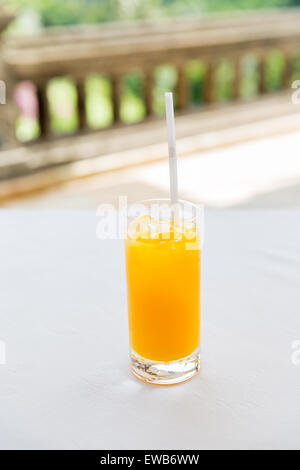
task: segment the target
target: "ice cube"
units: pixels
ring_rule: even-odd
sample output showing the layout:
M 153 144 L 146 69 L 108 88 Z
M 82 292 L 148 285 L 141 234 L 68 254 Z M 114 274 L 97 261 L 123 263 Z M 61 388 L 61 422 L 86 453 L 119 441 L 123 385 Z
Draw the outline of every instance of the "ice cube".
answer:
M 136 240 L 140 239 L 144 240 L 149 239 L 155 239 L 159 237 L 159 222 L 154 219 L 149 215 L 145 215 L 140 217 L 129 224 L 128 233 L 129 238 Z

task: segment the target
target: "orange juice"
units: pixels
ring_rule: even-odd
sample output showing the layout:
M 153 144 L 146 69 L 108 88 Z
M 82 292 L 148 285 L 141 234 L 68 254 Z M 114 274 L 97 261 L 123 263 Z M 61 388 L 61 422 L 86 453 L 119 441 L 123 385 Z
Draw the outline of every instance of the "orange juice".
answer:
M 192 225 L 180 227 L 171 222 L 166 222 L 163 231 L 159 225 L 155 232 L 140 228 L 140 219 L 130 225 L 126 242 L 127 277 L 128 289 L 128 306 L 130 337 L 132 350 L 141 357 L 149 360 L 166 362 L 178 360 L 189 356 L 199 347 L 200 333 L 200 243 L 196 228 Z

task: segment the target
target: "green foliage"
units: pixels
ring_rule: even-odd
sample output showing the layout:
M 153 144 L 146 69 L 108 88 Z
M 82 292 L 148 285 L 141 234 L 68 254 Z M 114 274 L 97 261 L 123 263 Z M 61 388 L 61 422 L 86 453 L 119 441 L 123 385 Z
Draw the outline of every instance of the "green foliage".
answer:
M 71 133 L 75 131 L 78 125 L 77 104 L 77 95 L 74 83 L 69 78 L 54 78 L 48 83 L 47 94 L 49 102 L 51 127 L 55 133 Z
M 164 94 L 168 91 L 174 91 L 176 86 L 177 78 L 177 72 L 175 68 L 171 66 L 166 65 L 162 65 L 156 69 L 155 74 L 155 84 L 153 92 L 153 110 L 156 114 L 161 115 L 165 112 Z M 174 98 L 175 106 L 176 104 L 176 95 Z
M 188 0 L 6 0 L 7 3 L 19 11 L 31 9 L 39 13 L 43 26 L 64 25 L 86 23 L 92 23 L 116 20 L 120 19 L 180 15 L 190 15 L 198 13 L 250 9 L 283 7 L 300 5 L 300 0 Z
M 107 127 L 113 123 L 113 110 L 111 98 L 111 82 L 104 76 L 93 75 L 88 77 L 86 83 L 86 108 L 88 125 L 93 129 L 98 129 Z
M 284 7 L 291 6 L 294 2 L 290 0 L 263 0 L 265 1 L 257 0 L 205 0 L 205 11 L 226 11 L 233 10 L 254 9 Z
M 142 73 L 138 72 L 132 72 L 123 77 L 121 85 L 122 92 L 121 95 L 120 112 L 120 116 L 122 121 L 129 124 L 138 122 L 142 120 L 145 116 L 146 110 L 143 99 L 143 89 L 144 77 Z
M 273 51 L 269 56 L 266 61 L 265 80 L 265 85 L 268 90 L 272 91 L 276 91 L 280 89 L 282 83 L 285 65 L 285 61 L 284 56 L 280 51 Z
M 215 78 L 216 98 L 217 101 L 227 101 L 233 98 L 233 89 L 234 71 L 234 67 L 230 60 L 225 59 L 220 62 L 216 70 Z
M 84 23 L 93 23 L 107 21 L 111 21 L 116 19 L 118 0 L 7 0 L 7 3 L 14 7 L 18 11 L 26 10 L 30 9 L 34 10 L 40 14 L 43 26 L 66 25 Z
M 204 102 L 204 93 L 205 77 L 206 69 L 205 64 L 199 61 L 192 61 L 187 64 L 185 71 L 189 87 L 189 99 L 193 105 L 197 105 Z
M 256 56 L 251 54 L 247 54 L 243 59 L 240 64 L 241 70 L 241 77 L 240 90 L 239 90 L 241 98 L 250 100 L 248 99 L 254 98 L 258 94 L 259 90 L 259 62 Z

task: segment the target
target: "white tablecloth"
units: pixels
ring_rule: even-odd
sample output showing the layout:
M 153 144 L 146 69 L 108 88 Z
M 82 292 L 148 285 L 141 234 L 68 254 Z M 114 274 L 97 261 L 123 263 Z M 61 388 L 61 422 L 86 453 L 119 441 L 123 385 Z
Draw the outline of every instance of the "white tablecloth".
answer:
M 99 241 L 96 237 L 96 216 L 91 213 L 12 212 L 0 211 L 0 340 L 6 343 L 6 365 L 0 365 L 0 448 L 49 449 L 115 449 L 300 448 L 300 366 L 292 365 L 292 342 L 300 339 L 300 211 L 274 212 L 258 211 L 206 212 L 206 223 L 203 271 L 202 371 L 199 376 L 185 384 L 169 388 L 149 386 L 139 382 L 130 375 L 128 365 L 128 340 L 123 245 L 120 241 Z

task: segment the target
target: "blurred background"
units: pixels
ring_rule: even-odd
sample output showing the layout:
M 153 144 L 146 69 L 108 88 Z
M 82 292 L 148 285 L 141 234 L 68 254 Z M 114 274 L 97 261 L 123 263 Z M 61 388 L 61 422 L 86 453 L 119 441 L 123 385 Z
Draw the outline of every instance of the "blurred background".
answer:
M 72 209 L 95 209 L 101 202 L 117 204 L 119 195 L 128 195 L 129 202 L 148 197 L 159 197 L 168 195 L 168 171 L 166 133 L 164 118 L 164 91 L 174 91 L 179 163 L 179 184 L 182 198 L 219 208 L 278 208 L 300 207 L 300 53 L 300 0 L 63 0 L 7 0 L 0 3 L 0 189 L 0 207 L 13 208 Z

